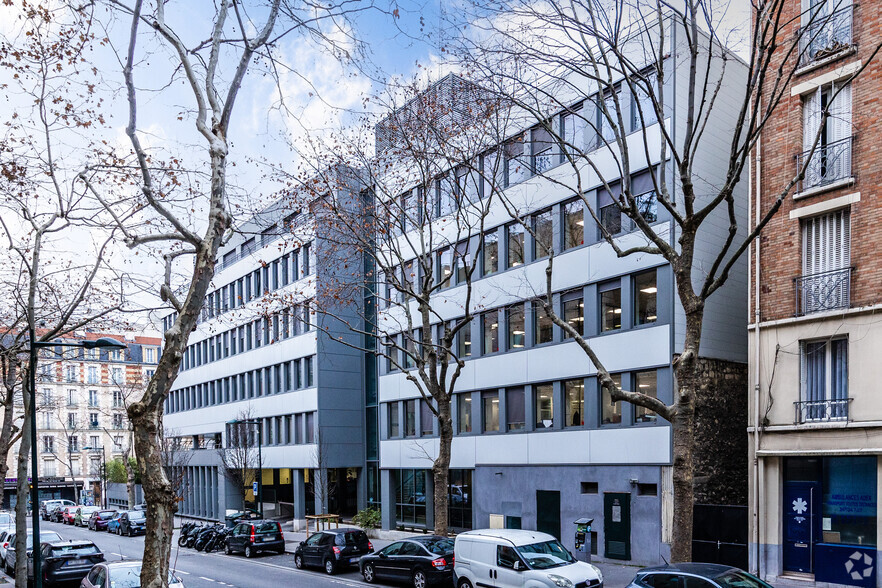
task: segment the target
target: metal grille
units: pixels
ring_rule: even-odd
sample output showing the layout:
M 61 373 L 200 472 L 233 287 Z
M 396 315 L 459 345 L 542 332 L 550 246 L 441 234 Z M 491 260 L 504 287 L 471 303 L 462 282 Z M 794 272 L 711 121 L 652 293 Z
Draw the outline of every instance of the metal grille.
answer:
M 851 47 L 852 43 L 853 19 L 853 7 L 850 5 L 829 15 L 811 14 L 813 22 L 800 30 L 799 54 L 800 58 L 799 63 L 800 67 L 805 66 L 813 62 L 822 60 L 838 52 Z
M 801 277 L 794 278 L 796 293 L 796 314 L 801 315 L 850 307 L 850 287 L 852 267 L 847 268 L 829 271 Z

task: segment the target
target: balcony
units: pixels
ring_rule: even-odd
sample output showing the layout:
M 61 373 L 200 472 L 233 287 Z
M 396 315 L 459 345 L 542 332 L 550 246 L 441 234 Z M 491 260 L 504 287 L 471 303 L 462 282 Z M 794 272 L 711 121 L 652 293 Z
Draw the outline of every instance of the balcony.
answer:
M 850 307 L 850 284 L 853 267 L 840 269 L 794 278 L 796 297 L 796 316 L 802 316 L 808 314 L 839 309 L 845 309 Z
M 853 46 L 853 6 L 850 5 L 828 15 L 814 13 L 813 22 L 799 31 L 799 67 L 802 68 L 821 61 Z
M 818 145 L 813 154 L 810 150 L 797 155 L 797 173 L 805 167 L 805 174 L 799 188 L 800 192 L 822 187 L 850 178 L 852 174 L 852 143 L 853 137 L 849 137 L 824 145 Z
M 795 410 L 795 423 L 800 424 L 821 422 L 848 421 L 848 408 L 852 398 L 845 398 L 843 399 L 836 399 L 805 401 L 794 402 Z

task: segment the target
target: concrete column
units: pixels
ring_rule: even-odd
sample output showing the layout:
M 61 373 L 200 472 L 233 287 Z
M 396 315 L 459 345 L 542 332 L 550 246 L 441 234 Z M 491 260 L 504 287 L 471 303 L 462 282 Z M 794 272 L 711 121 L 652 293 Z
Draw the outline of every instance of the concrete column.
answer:
M 222 514 L 219 505 L 219 500 L 217 468 L 212 466 L 209 470 L 212 490 L 212 501 L 211 501 L 213 512 L 213 518 L 217 518 L 220 519 Z
M 524 400 L 525 406 L 525 431 L 531 431 L 535 430 L 536 419 L 533 386 L 529 384 L 524 386 L 524 390 L 525 396 Z M 473 503 L 473 509 L 474 507 L 474 501 Z
M 431 470 L 424 470 L 425 482 L 425 494 L 426 516 L 426 529 L 433 529 L 435 524 L 434 517 L 434 482 L 433 475 Z
M 306 499 L 304 469 L 292 469 L 292 475 L 294 510 L 293 519 L 304 519 L 306 515 Z
M 598 428 L 600 424 L 600 391 L 596 377 L 584 378 L 585 389 L 584 387 L 585 410 L 584 421 L 587 428 Z
M 623 276 L 621 280 L 621 293 L 622 313 L 621 317 L 622 325 L 622 329 L 629 329 L 634 327 L 634 318 L 633 289 L 632 285 L 633 281 L 631 276 Z
M 326 468 L 321 470 L 317 469 L 312 470 L 312 475 L 316 476 L 316 480 L 314 481 L 315 495 L 315 512 L 318 514 L 327 512 L 328 476 L 328 470 Z M 324 503 L 321 494 L 325 494 Z M 324 492 L 320 492 L 319 489 L 324 489 Z
M 396 529 L 396 507 L 395 498 L 396 492 L 395 481 L 393 470 L 383 469 L 380 472 L 380 489 L 381 511 L 381 527 L 384 529 Z

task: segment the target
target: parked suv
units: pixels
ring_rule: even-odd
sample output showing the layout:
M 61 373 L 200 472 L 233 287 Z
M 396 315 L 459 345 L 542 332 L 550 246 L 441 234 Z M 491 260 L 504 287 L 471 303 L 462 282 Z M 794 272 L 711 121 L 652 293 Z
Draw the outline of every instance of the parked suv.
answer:
M 117 531 L 118 535 L 126 535 L 130 537 L 137 534 L 144 534 L 146 531 L 146 515 L 144 511 L 136 511 L 135 510 L 125 512 L 120 516 Z
M 373 552 L 373 547 L 364 531 L 356 528 L 340 528 L 318 532 L 312 535 L 305 541 L 301 542 L 295 551 L 295 565 L 299 570 L 306 566 L 321 566 L 329 574 L 334 574 L 339 568 L 357 565 L 362 556 Z
M 229 555 L 235 552 L 242 552 L 249 559 L 261 551 L 274 551 L 280 554 L 284 553 L 285 547 L 284 537 L 279 523 L 274 521 L 256 520 L 237 524 L 225 541 L 225 553 Z
M 41 547 L 43 586 L 53 586 L 57 584 L 82 580 L 94 565 L 105 560 L 103 553 L 92 541 L 81 541 L 43 542 Z M 28 559 L 28 579 L 32 580 L 34 576 L 33 563 L 33 558 Z
M 507 529 L 486 529 L 466 532 L 456 536 L 454 550 L 455 554 L 454 579 L 456 588 L 471 588 L 485 584 L 487 578 L 492 578 L 494 586 L 498 588 L 544 587 L 577 586 L 589 588 L 600 588 L 603 584 L 602 572 L 593 565 L 575 560 L 557 539 L 551 535 L 535 531 Z

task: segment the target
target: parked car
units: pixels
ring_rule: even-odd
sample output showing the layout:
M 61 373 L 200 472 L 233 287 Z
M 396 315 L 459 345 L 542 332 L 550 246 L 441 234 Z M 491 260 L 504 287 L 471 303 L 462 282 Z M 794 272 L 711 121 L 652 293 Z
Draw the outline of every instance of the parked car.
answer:
M 90 530 L 97 531 L 102 531 L 107 530 L 109 521 L 113 518 L 117 511 L 113 510 L 97 510 L 92 513 L 87 522 L 87 525 Z
M 488 577 L 493 578 L 495 587 L 500 588 L 540 587 L 577 586 L 589 588 L 600 588 L 603 583 L 602 573 L 596 566 L 576 560 L 556 538 L 549 534 L 527 530 L 503 529 L 486 529 L 465 532 L 456 537 L 454 550 L 455 554 L 454 572 L 458 588 L 471 588 L 482 585 Z
M 61 522 L 68 525 L 73 525 L 77 510 L 81 507 L 77 506 L 64 506 L 61 510 Z
M 120 516 L 117 531 L 118 535 L 126 535 L 130 537 L 139 534 L 144 534 L 146 531 L 146 513 L 143 511 L 133 510 L 125 512 Z
M 106 531 L 109 533 L 114 533 L 119 534 L 119 525 L 120 519 L 124 513 L 128 511 L 116 511 L 112 517 L 107 521 Z
M 80 588 L 106 588 L 111 587 L 140 588 L 140 576 L 142 561 L 122 560 L 124 561 L 104 562 L 95 565 L 81 581 Z M 168 588 L 184 588 L 184 584 L 174 573 L 169 572 Z
M 678 588 L 684 586 L 692 586 L 699 588 L 770 588 L 772 587 L 758 578 L 738 568 L 718 564 L 698 563 L 680 563 L 640 569 L 627 588 Z
M 86 576 L 94 565 L 105 560 L 104 555 L 96 545 L 90 541 L 78 540 L 80 541 L 61 541 L 43 542 L 40 547 L 40 552 L 42 559 L 42 585 L 48 587 L 54 586 L 61 583 L 80 581 Z M 34 576 L 33 563 L 33 558 L 28 559 L 28 579 L 32 580 Z
M 0 531 L 11 532 L 15 532 L 15 518 L 14 513 L 4 511 L 0 513 Z
M 101 510 L 101 507 L 97 506 L 81 506 L 75 511 L 74 522 L 73 521 L 74 526 L 79 526 L 83 527 L 87 526 L 89 519 L 93 513 Z
M 0 561 L 5 561 L 6 550 L 8 549 L 10 544 L 8 539 L 16 532 L 13 530 L 5 530 L 0 533 Z
M 237 523 L 249 520 L 260 520 L 262 517 L 259 512 L 251 509 L 245 509 L 247 510 L 232 513 L 225 516 L 226 527 L 233 528 Z
M 259 551 L 274 551 L 280 554 L 284 553 L 285 545 L 283 533 L 279 522 L 264 520 L 251 521 L 238 523 L 226 538 L 225 543 L 225 554 L 230 555 L 237 552 L 241 552 L 248 558 L 254 557 Z
M 407 581 L 411 582 L 415 588 L 425 588 L 430 585 L 443 583 L 448 586 L 453 586 L 454 548 L 454 539 L 432 535 L 395 542 L 375 553 L 362 556 L 359 562 L 359 568 L 366 582 L 372 583 L 380 579 Z
M 133 510 L 146 511 L 147 507 L 146 503 L 140 503 L 134 505 Z
M 4 569 L 9 575 L 14 575 L 16 560 L 15 540 L 16 534 L 14 533 L 7 537 L 9 544 L 3 561 Z M 62 541 L 61 535 L 53 531 L 40 531 L 40 538 L 41 542 L 48 541 Z M 28 532 L 26 539 L 26 548 L 28 553 L 32 552 L 33 544 L 32 545 L 33 538 L 32 533 Z
M 63 499 L 50 499 L 41 501 L 40 506 L 40 515 L 43 520 L 49 520 L 49 516 L 56 507 L 71 506 L 75 506 L 75 503 L 69 500 Z
M 364 531 L 356 528 L 339 528 L 315 533 L 299 544 L 295 551 L 295 566 L 299 569 L 308 566 L 321 566 L 329 574 L 333 574 L 340 568 L 358 564 L 360 557 L 373 552 L 373 547 Z
M 60 523 L 63 522 L 63 509 L 67 508 L 73 505 L 55 505 L 50 509 L 48 516 L 48 520 L 51 522 L 56 522 Z

